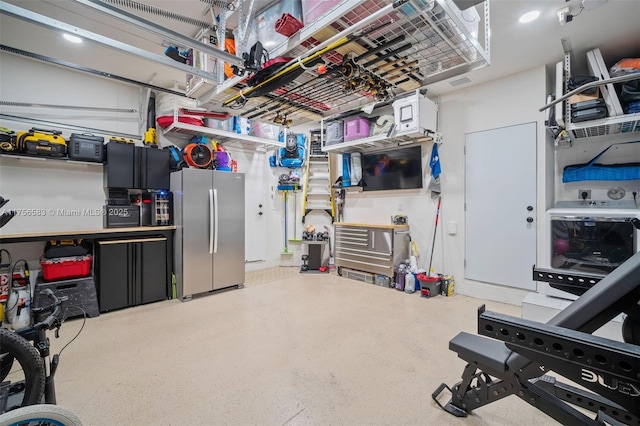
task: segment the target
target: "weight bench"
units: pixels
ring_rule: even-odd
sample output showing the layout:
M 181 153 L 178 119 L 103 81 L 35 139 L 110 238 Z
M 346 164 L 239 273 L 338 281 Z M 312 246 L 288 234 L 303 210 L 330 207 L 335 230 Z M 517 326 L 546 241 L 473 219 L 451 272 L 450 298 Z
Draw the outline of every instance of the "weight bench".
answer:
M 546 324 L 487 311 L 481 306 L 478 311 L 478 335 L 461 332 L 449 342 L 449 348 L 468 363 L 462 372 L 462 381 L 451 387 L 443 383 L 431 396 L 441 408 L 458 417 L 466 417 L 472 410 L 514 394 L 564 425 L 585 424 L 597 425 L 640 424 L 640 298 L 640 251 L 624 263 L 587 290 L 575 301 Z M 621 313 L 627 314 L 623 324 L 623 343 L 590 334 Z M 590 391 L 556 381 L 554 377 L 545 374 L 550 370 Z M 444 405 L 440 401 L 445 388 L 451 393 L 451 400 Z M 596 414 L 594 418 L 587 416 L 585 410 Z

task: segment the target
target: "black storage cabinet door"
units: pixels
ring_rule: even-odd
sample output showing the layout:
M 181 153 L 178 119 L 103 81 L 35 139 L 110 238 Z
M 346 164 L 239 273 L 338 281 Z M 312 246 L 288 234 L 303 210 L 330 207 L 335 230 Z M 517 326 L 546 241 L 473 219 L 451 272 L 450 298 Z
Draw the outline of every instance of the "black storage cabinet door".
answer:
M 96 270 L 99 306 L 101 313 L 126 307 L 168 299 L 167 248 L 167 239 L 163 237 L 150 237 L 129 239 L 102 241 L 98 241 Z
M 141 162 L 140 169 L 140 189 L 157 190 L 168 190 L 170 185 L 170 154 L 168 151 L 155 148 L 143 147 L 137 147 L 140 151 Z
M 100 241 L 97 245 L 97 270 L 96 275 L 97 279 L 98 297 L 100 312 L 104 312 L 125 307 L 130 306 L 132 302 L 131 288 L 134 279 L 133 275 L 134 267 L 133 263 L 134 259 L 131 244 L 125 240 L 121 242 L 117 241 Z
M 135 243 L 136 264 L 137 272 L 136 287 L 135 291 L 136 295 L 136 303 L 141 304 L 148 303 L 167 299 L 167 269 L 166 258 L 167 242 L 166 238 L 149 238 L 146 242 Z
M 129 189 L 139 187 L 139 180 L 135 178 L 139 170 L 136 166 L 137 164 L 136 147 L 132 144 L 121 143 L 115 142 L 109 142 L 105 145 L 106 163 L 104 167 L 104 187 L 109 188 L 122 188 Z

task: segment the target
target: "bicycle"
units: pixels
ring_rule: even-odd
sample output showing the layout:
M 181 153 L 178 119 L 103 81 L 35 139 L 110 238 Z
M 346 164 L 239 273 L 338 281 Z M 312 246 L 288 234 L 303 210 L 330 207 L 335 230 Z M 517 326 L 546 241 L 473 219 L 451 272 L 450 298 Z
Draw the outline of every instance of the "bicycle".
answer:
M 46 331 L 54 330 L 57 339 L 63 322 L 61 318 L 61 300 L 57 298 L 51 289 L 45 289 L 39 294 L 49 298 L 51 302 L 48 306 L 32 308 L 33 319 L 37 322 L 33 325 L 13 332 L 4 328 L 0 328 L 0 383 L 0 417 L 3 421 L 0 425 L 4 424 L 4 415 L 17 410 L 19 415 L 30 415 L 36 412 L 44 415 L 56 416 L 59 411 L 56 407 L 56 399 L 54 377 L 58 366 L 60 353 L 81 333 L 84 323 L 76 336 L 56 354 L 46 361 L 50 354 L 50 344 Z M 61 422 L 54 423 L 52 419 L 51 422 L 42 424 L 73 425 L 81 423 Z M 20 409 L 35 405 L 38 409 L 24 410 Z M 18 380 L 4 381 L 7 377 Z M 22 424 L 23 419 L 18 423 L 7 424 Z M 15 365 L 16 360 L 20 368 Z M 13 413 L 10 417 L 17 416 Z
M 47 404 L 36 404 L 15 409 L 0 415 L 0 426 L 55 426 L 83 426 L 78 417 L 66 408 L 55 405 Z

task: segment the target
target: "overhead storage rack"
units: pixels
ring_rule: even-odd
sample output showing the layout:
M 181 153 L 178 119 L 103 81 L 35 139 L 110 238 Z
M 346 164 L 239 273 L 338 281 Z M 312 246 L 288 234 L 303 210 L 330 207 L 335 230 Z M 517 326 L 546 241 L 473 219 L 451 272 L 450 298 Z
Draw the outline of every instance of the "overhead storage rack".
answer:
M 267 122 L 286 116 L 296 124 L 321 118 L 357 108 L 384 96 L 388 99 L 396 95 L 490 65 L 489 41 L 487 36 L 489 27 L 489 5 L 488 0 L 461 12 L 452 0 L 412 0 L 395 8 L 386 0 L 347 0 L 338 4 L 314 23 L 305 23 L 305 27 L 287 41 L 269 52 L 270 57 L 283 56 L 294 58 L 304 58 L 311 52 L 327 45 L 327 41 L 354 35 L 359 31 L 386 25 L 323 56 L 328 72 L 319 75 L 314 65 L 288 84 L 260 96 L 243 98 L 244 104 L 236 103 L 234 114 Z M 199 97 L 199 105 L 212 109 L 220 108 L 225 100 L 247 87 L 245 77 L 233 77 Z M 346 59 L 357 57 L 375 49 L 375 53 L 357 62 L 358 85 L 353 84 L 354 77 L 345 75 L 343 68 Z M 376 89 L 381 85 L 366 85 L 370 81 L 375 81 L 389 89 L 382 93 Z M 380 46 L 398 40 L 386 49 Z

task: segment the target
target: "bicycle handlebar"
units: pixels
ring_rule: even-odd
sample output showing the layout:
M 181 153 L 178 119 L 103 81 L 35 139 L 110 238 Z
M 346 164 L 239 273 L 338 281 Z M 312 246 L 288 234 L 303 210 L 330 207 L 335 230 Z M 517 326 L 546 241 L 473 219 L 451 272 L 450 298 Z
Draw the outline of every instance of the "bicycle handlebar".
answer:
M 59 320 L 59 316 L 62 310 L 60 306 L 62 302 L 55 294 L 51 289 L 45 289 L 40 292 L 41 295 L 45 295 L 49 297 L 53 302 L 50 306 L 46 307 L 36 308 L 32 309 L 33 314 L 50 310 L 52 312 L 45 319 L 35 324 L 34 324 L 33 328 L 38 329 L 44 328 L 50 330 L 54 328 Z

